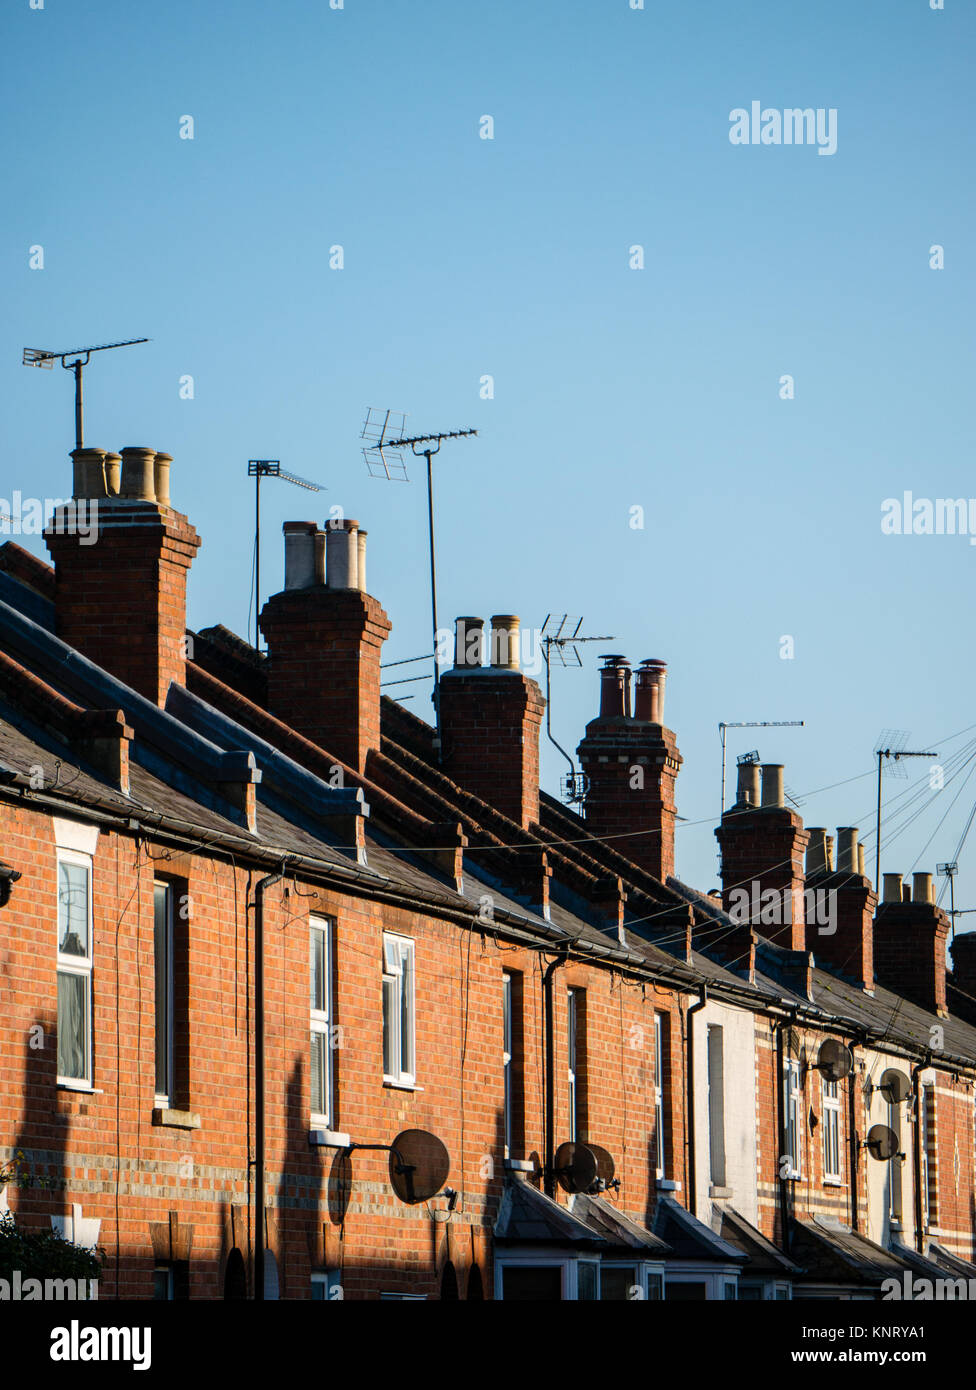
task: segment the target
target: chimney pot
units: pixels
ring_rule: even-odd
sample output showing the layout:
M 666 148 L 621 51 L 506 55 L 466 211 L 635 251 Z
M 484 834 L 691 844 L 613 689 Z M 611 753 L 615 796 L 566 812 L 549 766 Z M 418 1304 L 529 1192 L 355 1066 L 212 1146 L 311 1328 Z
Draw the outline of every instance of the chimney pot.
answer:
M 328 528 L 326 534 L 326 573 L 328 587 L 334 589 L 354 589 L 358 587 L 358 543 L 356 538 L 357 522 L 347 520 L 340 525 Z
M 764 764 L 761 769 L 762 781 L 761 803 L 763 807 L 782 808 L 784 804 L 783 791 L 783 766 L 774 764 Z
M 479 668 L 483 665 L 484 645 L 484 620 L 476 616 L 459 616 L 455 621 L 455 669 Z
M 101 498 L 107 495 L 105 476 L 105 467 L 106 451 L 96 447 L 87 447 L 72 451 L 71 455 L 73 462 L 73 495 L 75 499 Z
M 737 772 L 737 794 L 736 803 L 737 807 L 758 806 L 760 801 L 759 786 L 760 769 L 758 763 L 738 763 Z
M 357 532 L 357 586 L 362 592 L 367 592 L 366 577 L 366 550 L 367 532 L 361 528 Z
M 490 663 L 492 668 L 519 671 L 519 636 L 520 620 L 517 615 L 493 615 L 491 619 L 490 650 Z
M 929 903 L 933 901 L 933 890 L 932 873 L 916 872 L 913 876 L 913 882 L 912 897 L 915 902 Z
M 857 872 L 862 877 L 866 877 L 865 868 L 865 848 L 863 844 L 858 843 L 857 848 Z
M 636 673 L 634 704 L 634 717 L 639 720 L 659 724 L 663 722 L 664 695 L 667 671 L 667 662 L 657 659 L 643 659 Z
M 807 877 L 817 874 L 824 874 L 828 872 L 826 829 L 821 827 L 810 827 L 805 864 Z
M 600 673 L 601 685 L 600 718 L 630 718 L 630 695 L 631 672 L 629 663 L 626 658 L 618 654 L 605 654 L 601 658 L 605 663 Z
M 314 521 L 288 521 L 283 524 L 285 551 L 285 590 L 306 588 L 314 584 L 316 579 L 316 544 L 317 528 Z
M 838 846 L 837 869 L 838 873 L 855 874 L 859 873 L 858 860 L 858 829 L 854 827 L 838 827 Z
M 156 496 L 155 489 L 155 450 L 142 446 L 127 446 L 122 449 L 121 456 L 122 460 L 120 496 L 131 500 L 154 501 Z
M 114 452 L 106 452 L 104 466 L 106 487 L 108 496 L 115 497 L 119 495 L 121 480 L 121 455 Z
M 170 508 L 170 473 L 172 461 L 172 456 L 164 452 L 156 452 L 154 460 L 153 471 L 155 499 L 158 505 Z
M 883 878 L 883 901 L 897 903 L 903 901 L 902 882 L 902 875 L 898 873 L 884 873 Z

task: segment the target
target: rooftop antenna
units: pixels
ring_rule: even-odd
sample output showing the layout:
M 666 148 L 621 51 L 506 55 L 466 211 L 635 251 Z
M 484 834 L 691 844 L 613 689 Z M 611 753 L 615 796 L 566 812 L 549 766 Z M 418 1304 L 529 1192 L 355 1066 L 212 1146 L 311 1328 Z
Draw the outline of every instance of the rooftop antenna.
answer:
M 954 861 L 936 864 L 936 873 L 947 878 L 950 891 L 950 913 L 951 939 L 954 940 L 955 918 L 957 914 L 954 905 L 954 878 L 958 871 L 958 863 Z
M 260 604 L 260 489 L 261 479 L 267 477 L 278 477 L 304 489 L 316 492 L 323 490 L 323 486 L 282 469 L 280 460 L 248 460 L 248 476 L 255 478 L 254 603 L 255 607 L 254 626 L 254 642 L 255 650 L 260 650 L 260 633 L 259 626 Z
M 727 730 L 733 728 L 803 727 L 805 721 L 762 721 L 720 722 L 718 726 L 721 738 L 722 752 L 721 801 L 720 818 L 724 814 L 726 795 L 726 764 Z M 758 761 L 758 753 L 755 758 L 750 758 L 751 761 Z
M 582 660 L 577 646 L 581 642 L 608 642 L 616 639 L 612 636 L 580 636 L 583 619 L 574 616 L 548 614 L 540 633 L 546 672 L 546 730 L 549 740 L 569 764 L 570 773 L 560 780 L 560 788 L 568 804 L 580 804 L 585 796 L 584 774 L 578 772 L 571 756 L 558 744 L 551 731 L 551 666 L 553 655 L 563 668 L 582 668 Z
M 887 758 L 889 765 L 889 771 L 893 776 L 906 777 L 908 772 L 898 767 L 899 760 L 910 758 L 933 758 L 939 755 L 933 752 L 906 750 L 904 746 L 909 737 L 908 731 L 885 729 L 880 734 L 873 751 L 878 760 L 877 790 L 875 891 L 880 895 L 880 872 L 882 805 L 882 769 Z
M 63 368 L 73 371 L 75 380 L 75 449 L 83 449 L 83 406 L 82 373 L 90 358 L 91 353 L 149 342 L 147 338 L 102 344 L 63 352 L 24 348 L 22 364 L 52 370 L 55 361 L 60 361 Z
M 413 436 L 405 436 L 405 417 L 402 412 L 382 411 L 369 408 L 360 437 L 370 441 L 363 453 L 371 476 L 384 476 L 390 480 L 409 480 L 402 452 L 409 447 L 414 455 L 426 458 L 427 476 L 429 538 L 434 677 L 433 701 L 435 717 L 435 747 L 440 754 L 439 665 L 433 499 L 432 490 L 432 457 L 439 452 L 444 441 L 476 436 L 477 429 L 467 429 Z

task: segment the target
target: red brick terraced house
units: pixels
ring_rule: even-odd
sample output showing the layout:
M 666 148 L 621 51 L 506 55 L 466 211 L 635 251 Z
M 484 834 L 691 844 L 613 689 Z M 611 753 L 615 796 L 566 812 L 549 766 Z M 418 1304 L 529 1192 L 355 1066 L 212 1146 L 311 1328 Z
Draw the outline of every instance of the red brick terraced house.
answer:
M 53 567 L 8 541 L 0 554 L 0 1160 L 16 1172 L 0 1196 L 20 1222 L 49 1227 L 106 1252 L 100 1298 L 703 1300 L 884 1297 L 907 1280 L 974 1278 L 976 957 L 962 936 L 946 971 L 947 916 L 935 906 L 929 875 L 887 876 L 880 906 L 854 828 L 808 829 L 784 803 L 781 768 L 743 766 L 735 799 L 717 830 L 724 865 L 721 897 L 691 889 L 674 874 L 675 789 L 682 758 L 664 716 L 665 663 L 605 658 L 598 711 L 578 746 L 588 792 L 580 814 L 539 791 L 540 690 L 518 667 L 518 618 L 459 619 L 455 665 L 441 676 L 439 733 L 380 692 L 380 659 L 391 621 L 366 586 L 364 530 L 285 523 L 285 588 L 263 607 L 264 655 L 222 627 L 186 631 L 186 581 L 200 537 L 169 499 L 170 456 L 142 448 L 75 450 L 73 499 L 45 533 Z M 98 501 L 98 541 L 72 533 L 71 507 Z

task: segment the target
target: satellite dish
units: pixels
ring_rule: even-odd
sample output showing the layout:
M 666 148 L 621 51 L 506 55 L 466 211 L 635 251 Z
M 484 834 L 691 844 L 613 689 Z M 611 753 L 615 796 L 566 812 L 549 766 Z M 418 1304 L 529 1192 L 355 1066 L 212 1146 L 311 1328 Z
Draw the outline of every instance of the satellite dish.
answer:
M 838 1040 L 827 1038 L 818 1050 L 816 1066 L 826 1080 L 838 1081 L 849 1075 L 853 1069 L 853 1056 L 849 1048 Z
M 585 1192 L 592 1187 L 598 1176 L 598 1160 L 594 1151 L 589 1145 L 573 1142 L 566 1142 L 559 1146 L 554 1157 L 554 1172 L 561 1187 L 568 1192 Z
M 897 1104 L 907 1099 L 911 1093 L 911 1084 L 907 1075 L 895 1069 L 887 1069 L 882 1073 L 878 1088 L 891 1104 Z
M 865 1144 L 872 1157 L 880 1161 L 889 1160 L 898 1152 L 898 1138 L 894 1131 L 885 1125 L 880 1124 L 870 1127 Z
M 608 1151 L 597 1145 L 588 1142 L 586 1146 L 595 1157 L 597 1168 L 597 1179 L 604 1189 L 608 1188 L 613 1183 L 615 1174 L 615 1166 L 614 1159 Z
M 413 1204 L 428 1200 L 442 1190 L 450 1171 L 450 1156 L 443 1142 L 433 1134 L 419 1129 L 409 1129 L 397 1134 L 390 1147 L 389 1169 L 391 1184 L 397 1196 L 406 1203 Z

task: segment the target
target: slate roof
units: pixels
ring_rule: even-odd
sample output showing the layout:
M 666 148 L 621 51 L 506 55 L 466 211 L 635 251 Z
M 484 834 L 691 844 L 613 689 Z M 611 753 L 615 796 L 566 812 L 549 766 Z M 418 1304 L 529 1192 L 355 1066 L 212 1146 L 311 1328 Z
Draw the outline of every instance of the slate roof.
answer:
M 748 1263 L 742 1274 L 772 1277 L 792 1277 L 801 1272 L 799 1266 L 789 1258 L 766 1236 L 732 1208 L 716 1208 L 715 1215 L 717 1232 L 725 1242 L 733 1246 L 748 1258 Z
M 494 1226 L 494 1240 L 501 1244 L 537 1244 L 565 1246 L 597 1251 L 610 1247 L 610 1242 L 590 1226 L 523 1179 L 506 1181 Z
M 791 1255 L 804 1267 L 799 1281 L 859 1286 L 878 1291 L 883 1280 L 893 1277 L 900 1279 L 908 1266 L 906 1260 L 838 1222 L 832 1222 L 824 1217 L 792 1218 Z
M 612 1245 L 628 1252 L 637 1251 L 643 1252 L 643 1258 L 661 1257 L 668 1253 L 669 1247 L 660 1237 L 647 1229 L 636 1220 L 615 1207 L 602 1196 L 580 1193 L 570 1199 L 572 1213 L 604 1238 Z
M 664 1194 L 659 1197 L 653 1232 L 670 1247 L 668 1258 L 674 1260 L 715 1262 L 744 1265 L 748 1257 L 741 1249 L 713 1231 L 683 1207 L 670 1195 Z

